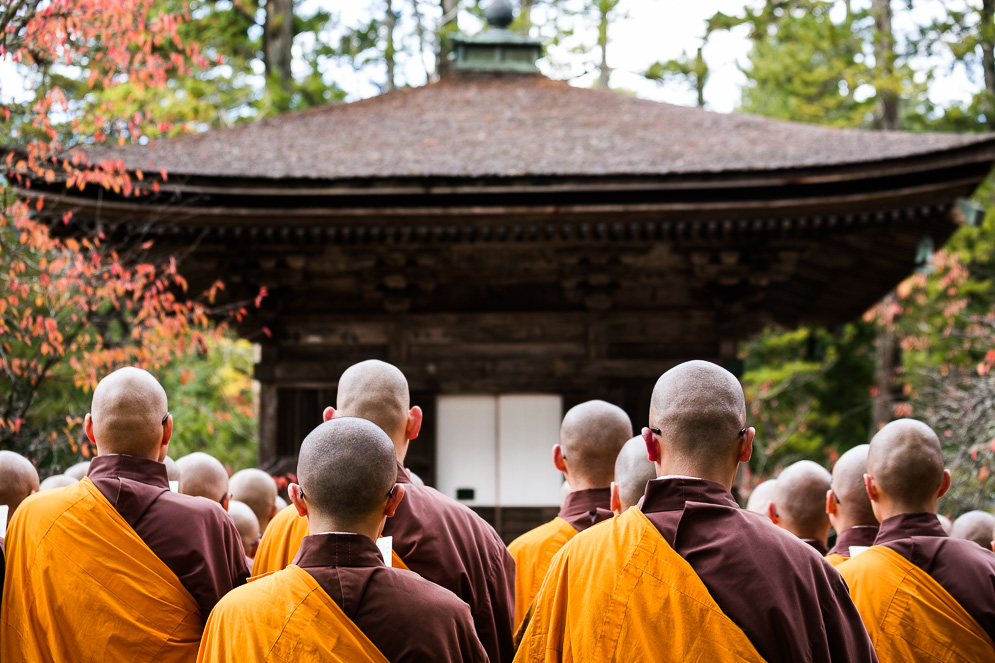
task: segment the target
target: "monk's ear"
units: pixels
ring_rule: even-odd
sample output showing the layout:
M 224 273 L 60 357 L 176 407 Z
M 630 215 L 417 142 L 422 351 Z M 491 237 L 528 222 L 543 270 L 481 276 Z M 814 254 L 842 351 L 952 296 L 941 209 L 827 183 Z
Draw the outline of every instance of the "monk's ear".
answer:
M 167 413 L 166 421 L 163 425 L 163 434 L 161 442 L 161 447 L 166 447 L 170 441 L 173 428 L 173 419 L 171 414 Z M 167 455 L 163 449 L 162 456 Z
M 776 506 L 773 501 L 770 501 L 767 506 L 767 514 L 769 518 L 775 525 L 779 525 L 779 518 Z
M 753 443 L 756 433 L 755 428 L 749 427 L 741 437 L 738 458 L 739 462 L 748 462 L 752 455 Z
M 403 499 L 405 492 L 404 486 L 401 484 L 395 484 L 391 495 L 386 502 L 383 513 L 386 517 L 392 517 Z
M 231 495 L 230 493 L 226 493 L 226 494 L 223 498 L 220 503 L 222 507 L 226 512 L 229 511 L 229 507 L 230 503 Z
M 306 517 L 308 514 L 308 509 L 303 497 L 301 489 L 299 485 L 295 483 L 291 483 L 288 488 L 288 495 L 292 504 L 294 505 L 300 517 Z
M 610 487 L 611 492 L 610 499 L 610 509 L 617 515 L 621 515 L 622 512 L 621 507 L 620 497 L 618 484 L 612 480 Z
M 835 516 L 838 510 L 838 506 L 836 502 L 835 495 L 832 489 L 828 489 L 826 496 L 826 513 L 829 515 Z
M 879 501 L 879 493 L 876 484 L 872 475 L 865 473 L 864 475 L 865 489 L 872 503 Z
M 87 413 L 84 419 L 84 427 L 85 433 L 90 443 L 95 445 L 96 443 L 93 432 L 93 422 L 91 414 Z
M 565 473 L 566 471 L 566 467 L 562 448 L 560 444 L 555 444 L 552 448 L 552 452 L 554 467 L 559 471 Z
M 416 405 L 409 410 L 405 433 L 405 438 L 410 441 L 417 438 L 421 429 L 423 418 L 423 413 L 421 408 Z
M 331 420 L 336 417 L 336 410 L 330 406 L 325 408 L 322 415 L 323 419 L 323 423 Z
M 951 472 L 947 469 L 945 469 L 943 475 L 940 487 L 937 493 L 937 499 L 945 495 L 951 486 L 952 481 Z
M 659 442 L 656 438 L 655 434 L 648 428 L 644 427 L 641 432 L 647 451 L 649 461 L 656 463 L 660 461 L 660 447 Z

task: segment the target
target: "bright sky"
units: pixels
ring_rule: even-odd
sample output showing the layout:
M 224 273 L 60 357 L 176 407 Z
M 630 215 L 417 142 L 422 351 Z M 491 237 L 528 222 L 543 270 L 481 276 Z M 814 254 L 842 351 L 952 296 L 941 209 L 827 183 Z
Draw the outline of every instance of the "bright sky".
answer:
M 683 52 L 694 53 L 701 43 L 707 18 L 719 11 L 732 15 L 740 14 L 745 4 L 743 0 L 622 0 L 619 10 L 623 17 L 614 24 L 610 32 L 609 64 L 615 71 L 611 80 L 611 86 L 632 91 L 642 97 L 682 104 L 694 104 L 694 93 L 685 86 L 674 84 L 663 86 L 647 80 L 640 75 L 652 62 L 679 57 Z M 706 104 L 713 110 L 730 113 L 738 105 L 741 87 L 746 80 L 740 68 L 746 66 L 749 45 L 745 28 L 713 35 L 703 53 L 712 73 L 705 91 Z M 980 83 L 970 81 L 962 67 L 953 68 L 941 57 L 940 75 L 930 88 L 935 102 L 963 101 L 969 99 Z M 354 24 L 369 16 L 369 7 L 377 5 L 376 0 L 344 3 L 340 0 L 304 0 L 300 6 L 305 11 L 320 6 L 338 14 L 343 24 Z M 554 54 L 557 61 L 569 63 L 567 71 L 545 69 L 548 76 L 569 78 L 576 85 L 590 85 L 596 74 L 583 75 L 595 58 L 593 53 L 574 54 L 562 49 Z M 326 72 L 355 99 L 376 94 L 378 81 L 369 73 L 357 73 L 343 67 L 337 67 Z M 9 62 L 0 60 L 0 101 L 23 95 L 22 82 Z M 922 19 L 973 0 L 923 0 L 915 4 L 917 18 Z M 401 62 L 400 79 L 411 84 L 422 84 L 424 80 L 423 68 L 415 61 Z M 460 28 L 472 34 L 480 29 L 472 20 L 462 20 Z M 594 43 L 594 35 L 588 32 L 580 42 Z M 870 0 L 853 0 L 856 7 L 867 4 Z

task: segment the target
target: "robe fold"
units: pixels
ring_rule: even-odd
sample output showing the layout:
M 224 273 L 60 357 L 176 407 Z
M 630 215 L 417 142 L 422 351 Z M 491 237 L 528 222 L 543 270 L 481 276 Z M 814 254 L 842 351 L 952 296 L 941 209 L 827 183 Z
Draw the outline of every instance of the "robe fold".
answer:
M 257 549 L 256 556 L 253 561 L 253 575 L 260 576 L 281 570 L 292 564 L 304 539 L 309 533 L 308 519 L 299 515 L 295 506 L 289 505 L 280 511 L 270 522 Z M 408 569 L 395 550 L 391 552 L 392 564 L 394 568 Z
M 948 663 L 995 663 L 995 645 L 982 627 L 936 580 L 897 552 L 883 545 L 876 545 L 837 567 L 849 585 L 855 603 L 864 621 L 882 663 L 913 661 L 942 661 Z
M 380 652 L 308 573 L 292 565 L 281 571 L 254 578 L 247 585 L 232 592 L 222 599 L 209 617 L 197 658 L 198 663 L 249 663 L 282 662 L 320 663 L 326 661 L 336 663 L 388 663 Z
M 35 494 L 23 502 L 11 521 L 6 542 L 8 577 L 0 610 L 0 658 L 6 663 L 56 661 L 90 662 L 121 661 L 128 663 L 193 661 L 204 628 L 199 605 L 171 570 L 160 560 L 87 477 L 80 483 L 57 490 Z
M 610 488 L 575 491 L 567 496 L 557 517 L 515 539 L 507 548 L 515 561 L 516 573 L 514 630 L 519 630 L 540 587 L 554 555 L 577 533 L 612 517 L 610 506 L 611 495 Z
M 534 611 L 515 661 L 526 662 L 612 661 L 637 663 L 668 660 L 702 663 L 717 661 L 764 661 L 740 628 L 722 612 L 690 565 L 674 551 L 640 510 L 635 508 L 574 538 L 556 554 L 534 604 Z

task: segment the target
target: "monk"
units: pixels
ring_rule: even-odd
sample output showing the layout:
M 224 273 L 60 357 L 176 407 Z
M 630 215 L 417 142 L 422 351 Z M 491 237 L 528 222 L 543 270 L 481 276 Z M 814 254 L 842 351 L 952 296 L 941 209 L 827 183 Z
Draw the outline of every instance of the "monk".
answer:
M 174 492 L 179 492 L 180 470 L 175 460 L 168 456 L 165 456 L 163 460 L 167 473 L 167 477 L 170 486 L 170 490 Z
M 38 473 L 32 462 L 20 454 L 7 450 L 0 450 L 0 506 L 7 506 L 7 518 L 8 524 L 14 513 L 25 499 L 38 491 L 40 486 Z
M 612 510 L 616 515 L 620 515 L 631 507 L 636 505 L 645 492 L 646 484 L 657 476 L 655 464 L 648 460 L 644 441 L 640 435 L 628 440 L 619 453 L 615 463 L 614 472 L 614 480 L 611 485 L 611 502 Z
M 87 475 L 91 461 L 87 460 L 76 463 L 65 470 L 64 474 L 80 481 Z
M 410 442 L 421 430 L 422 412 L 419 406 L 411 407 L 407 379 L 395 366 L 371 359 L 346 369 L 338 382 L 337 408 L 327 407 L 323 415 L 326 420 L 341 416 L 358 416 L 376 424 L 390 436 L 395 446 L 398 483 L 404 486 L 407 497 L 384 527 L 383 536 L 393 538 L 393 565 L 402 564 L 423 577 L 453 592 L 470 606 L 477 635 L 492 663 L 509 662 L 514 654 L 512 627 L 514 615 L 514 561 L 494 529 L 470 509 L 430 488 L 411 485 L 403 463 Z M 301 518 L 288 507 L 277 515 L 265 532 L 254 562 L 254 572 L 259 574 L 283 568 L 294 558 L 306 530 L 301 532 Z
M 768 508 L 773 498 L 774 491 L 777 483 L 776 479 L 768 479 L 754 487 L 749 496 L 747 503 L 747 510 L 764 515 L 768 515 Z
M 271 475 L 260 469 L 250 468 L 234 473 L 229 482 L 229 488 L 233 500 L 237 500 L 249 506 L 253 511 L 258 522 L 260 532 L 264 532 L 272 519 L 278 511 L 276 503 L 278 492 L 276 483 Z
M 163 462 L 173 429 L 165 392 L 153 376 L 145 371 L 130 367 L 117 370 L 100 381 L 93 393 L 91 411 L 84 418 L 84 431 L 97 450 L 86 477 L 75 485 L 31 496 L 18 508 L 7 532 L 7 572 L 12 581 L 5 584 L 0 619 L 0 659 L 7 663 L 26 661 L 190 661 L 196 654 L 205 619 L 220 597 L 246 580 L 248 574 L 238 534 L 229 516 L 210 502 L 170 492 Z
M 208 622 L 198 659 L 200 663 L 284 661 L 291 662 L 475 661 L 488 660 L 475 634 L 469 608 L 453 594 L 410 571 L 387 568 L 375 542 L 405 496 L 406 484 L 396 484 L 397 463 L 393 441 L 376 425 L 360 418 L 340 417 L 320 425 L 302 442 L 298 467 L 299 485 L 291 484 L 290 495 L 294 507 L 308 523 L 309 535 L 304 538 L 291 566 L 230 592 L 217 606 Z
M 611 487 L 616 459 L 620 450 L 632 435 L 632 423 L 623 409 L 604 401 L 592 400 L 571 408 L 562 419 L 559 443 L 552 446 L 553 464 L 565 477 L 571 488 L 556 518 L 516 538 L 508 547 L 516 564 L 515 631 L 519 628 L 544 578 L 553 555 L 576 534 L 611 517 Z
M 57 474 L 49 477 L 42 481 L 39 487 L 39 492 L 64 487 L 78 483 L 78 480 L 75 479 L 64 474 Z
M 872 646 L 839 573 L 813 549 L 771 523 L 767 517 L 740 509 L 731 492 L 739 464 L 750 459 L 755 431 L 745 423 L 746 411 L 743 389 L 733 375 L 715 364 L 696 360 L 676 366 L 659 379 L 652 394 L 648 428 L 642 429 L 648 457 L 656 464 L 658 478 L 649 482 L 639 507 L 577 535 L 556 554 L 535 603 L 535 611 L 515 661 L 849 661 L 876 661 Z
M 952 531 L 952 523 L 949 518 L 941 514 L 937 514 L 937 518 L 946 534 L 950 535 Z
M 228 488 L 228 474 L 223 464 L 213 456 L 202 452 L 195 452 L 177 459 L 176 464 L 180 473 L 178 492 L 185 495 L 205 498 L 217 503 L 226 511 L 231 497 Z
M 825 556 L 828 552 L 828 535 L 830 527 L 830 521 L 825 509 L 825 496 L 831 485 L 831 474 L 813 461 L 802 460 L 795 463 L 784 469 L 778 477 L 772 500 L 768 506 L 768 514 L 772 522 L 790 532 Z
M 852 448 L 839 457 L 833 468 L 831 486 L 825 497 L 825 508 L 831 523 L 837 534 L 835 545 L 825 557 L 835 566 L 850 558 L 854 551 L 850 548 L 859 549 L 872 546 L 877 534 L 879 524 L 875 516 L 864 485 L 869 445 L 863 444 Z
M 974 510 L 963 513 L 953 523 L 950 536 L 956 539 L 960 539 L 974 542 L 987 550 L 991 547 L 992 533 L 995 528 L 995 515 L 984 511 Z
M 928 660 L 987 662 L 995 661 L 995 555 L 973 543 L 946 536 L 936 516 L 937 500 L 950 488 L 951 474 L 944 467 L 941 443 L 932 429 L 923 422 L 904 418 L 885 425 L 871 440 L 864 484 L 880 527 L 874 546 L 838 566 L 847 583 L 882 662 Z
M 244 503 L 232 499 L 229 503 L 228 512 L 232 519 L 239 534 L 245 554 L 248 568 L 252 570 L 253 563 L 252 559 L 255 554 L 261 534 L 257 518 L 252 509 Z

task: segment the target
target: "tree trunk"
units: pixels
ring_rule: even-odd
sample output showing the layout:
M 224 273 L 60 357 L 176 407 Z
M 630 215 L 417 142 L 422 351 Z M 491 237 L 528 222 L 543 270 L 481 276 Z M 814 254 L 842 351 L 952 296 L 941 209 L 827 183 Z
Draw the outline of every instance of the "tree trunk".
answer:
M 878 98 L 878 107 L 874 121 L 874 129 L 898 131 L 899 125 L 899 97 L 895 87 L 895 64 L 896 60 L 894 35 L 892 27 L 892 10 L 890 4 L 891 0 L 872 0 L 871 12 L 875 22 L 875 74 Z
M 697 93 L 697 106 L 703 109 L 705 104 L 704 91 L 705 84 L 707 80 L 707 70 L 703 56 L 703 47 L 699 46 L 697 51 L 696 66 L 695 85 Z
M 982 0 L 981 19 L 979 28 L 986 98 L 983 106 L 985 114 L 987 127 L 991 131 L 995 131 L 995 0 Z
M 292 78 L 291 62 L 292 58 L 294 6 L 292 0 L 267 0 L 263 39 L 265 73 L 268 81 L 276 81 L 280 90 L 287 93 L 291 90 Z
M 607 60 L 609 14 L 612 4 L 603 0 L 598 3 L 599 20 L 598 44 L 601 55 L 601 61 L 599 67 L 599 75 L 597 87 L 604 89 L 609 88 L 609 82 L 612 71 L 608 65 Z
M 523 34 L 528 34 L 533 26 L 531 15 L 535 0 L 521 0 L 519 18 L 522 28 L 521 27 Z
M 397 18 L 393 10 L 393 4 L 392 0 L 386 0 L 386 6 L 384 23 L 386 28 L 385 35 L 385 49 L 384 54 L 387 72 L 386 89 L 393 92 L 396 88 L 395 73 L 395 55 L 394 32 L 396 25 Z
M 872 417 L 872 434 L 891 421 L 894 417 L 894 406 L 899 397 L 900 392 L 896 384 L 896 372 L 901 363 L 901 350 L 898 337 L 893 329 L 881 328 L 878 333 L 876 354 L 875 377 L 874 383 L 877 392 L 873 400 Z
M 445 75 L 451 67 L 449 55 L 452 50 L 452 37 L 458 30 L 457 23 L 459 0 L 441 0 L 442 16 L 438 32 L 439 46 L 436 61 L 436 71 L 439 76 Z

